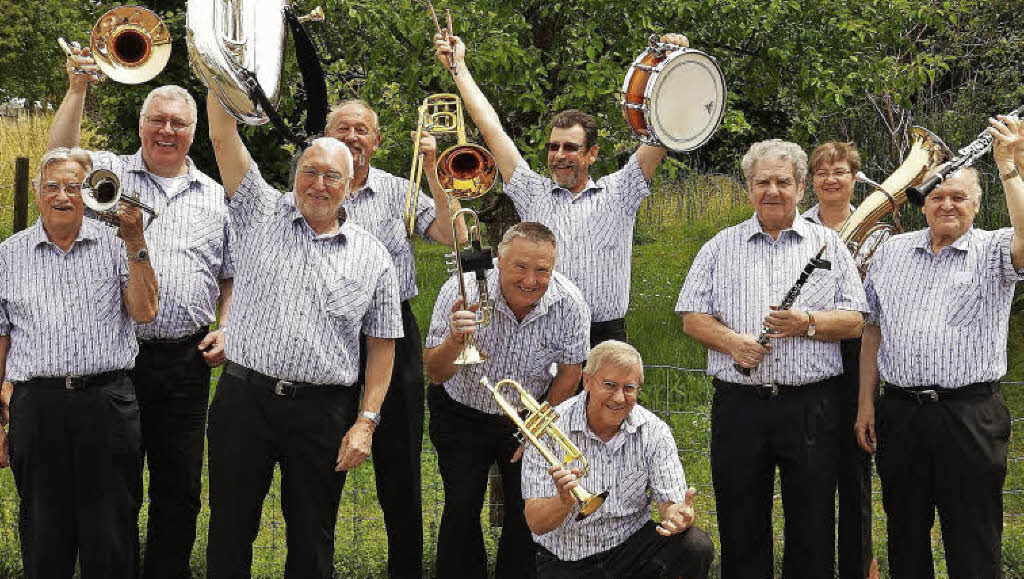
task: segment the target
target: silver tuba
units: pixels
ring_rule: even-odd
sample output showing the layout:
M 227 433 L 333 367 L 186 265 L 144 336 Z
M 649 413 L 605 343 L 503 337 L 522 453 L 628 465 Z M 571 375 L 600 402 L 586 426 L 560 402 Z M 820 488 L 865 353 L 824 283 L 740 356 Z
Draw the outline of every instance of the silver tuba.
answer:
M 286 26 L 283 11 L 289 0 L 188 0 L 186 16 L 186 38 L 191 66 L 204 84 L 213 92 L 228 111 L 241 122 L 251 125 L 262 125 L 270 120 L 266 112 L 250 99 L 250 91 L 246 71 L 252 73 L 272 105 L 276 107 L 280 98 L 280 81 L 285 50 Z

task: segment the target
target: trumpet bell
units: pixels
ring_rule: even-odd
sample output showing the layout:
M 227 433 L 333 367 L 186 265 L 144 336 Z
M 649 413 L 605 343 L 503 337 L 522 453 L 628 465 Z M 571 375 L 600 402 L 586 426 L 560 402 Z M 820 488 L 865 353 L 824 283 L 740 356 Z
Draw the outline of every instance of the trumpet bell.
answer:
M 474 343 L 467 341 L 465 346 L 453 363 L 455 366 L 460 366 L 481 364 L 490 358 L 481 352 Z
M 580 509 L 575 519 L 577 521 L 582 520 L 600 508 L 610 492 L 606 491 L 598 495 L 589 492 L 579 486 L 572 488 L 572 493 L 578 501 L 580 505 Z
M 88 175 L 83 184 L 82 191 L 83 203 L 90 209 L 98 213 L 106 212 L 118 205 L 120 198 L 120 182 L 116 174 L 108 170 L 94 170 Z
M 453 197 L 462 200 L 468 200 L 475 199 L 485 194 L 493 187 L 496 177 L 496 165 L 493 155 L 486 149 L 476 144 L 459 144 L 446 149 L 437 159 L 437 175 L 440 186 Z
M 99 19 L 94 27 L 90 41 L 91 53 L 99 69 L 112 80 L 125 84 L 137 84 L 149 81 L 160 73 L 168 62 L 171 51 L 171 38 L 167 26 L 153 11 L 137 6 L 121 6 L 108 11 Z

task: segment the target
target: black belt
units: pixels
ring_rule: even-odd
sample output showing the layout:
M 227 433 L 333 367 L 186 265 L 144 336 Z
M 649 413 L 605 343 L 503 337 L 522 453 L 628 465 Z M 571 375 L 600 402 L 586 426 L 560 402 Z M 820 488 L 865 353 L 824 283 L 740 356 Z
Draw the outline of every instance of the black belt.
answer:
M 922 404 L 951 400 L 960 400 L 983 397 L 999 391 L 1000 385 L 998 381 L 974 383 L 956 388 L 943 388 L 936 386 L 910 387 L 901 387 L 887 383 L 885 383 L 882 397 L 909 400 Z
M 197 332 L 180 338 L 166 339 L 139 339 L 140 346 L 153 349 L 175 349 L 187 345 L 198 344 L 209 332 L 209 327 L 202 327 Z
M 755 384 L 747 384 L 728 382 L 715 378 L 712 382 L 713 386 L 725 390 L 752 395 L 764 399 L 769 399 L 779 397 L 791 392 L 801 392 L 826 386 L 833 381 L 833 376 L 820 381 L 816 382 L 799 385 L 791 385 L 771 383 Z
M 343 385 L 328 385 L 282 380 L 268 376 L 233 362 L 228 361 L 225 366 L 224 372 L 230 375 L 269 390 L 272 394 L 284 398 L 300 398 L 333 395 L 344 391 L 347 386 Z
M 106 385 L 126 375 L 126 370 L 116 370 L 89 375 L 81 376 L 39 377 L 35 377 L 20 383 L 33 388 L 38 388 L 76 390 L 82 390 L 90 387 Z

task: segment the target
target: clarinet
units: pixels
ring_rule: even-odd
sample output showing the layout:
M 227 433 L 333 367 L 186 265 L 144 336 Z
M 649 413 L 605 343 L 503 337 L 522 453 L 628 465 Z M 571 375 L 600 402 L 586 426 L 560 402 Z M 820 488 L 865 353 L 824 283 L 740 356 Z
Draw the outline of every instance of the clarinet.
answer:
M 831 263 L 827 260 L 821 258 L 826 249 L 826 245 L 822 245 L 814 257 L 811 258 L 800 274 L 795 284 L 790 288 L 779 306 L 778 310 L 786 310 L 791 308 L 797 299 L 808 278 L 812 274 L 815 269 L 831 269 Z M 768 335 L 776 332 L 763 325 L 758 340 L 758 344 L 765 348 L 768 345 L 769 341 Z M 747 368 L 735 362 L 733 366 L 736 370 L 745 376 L 749 376 L 752 372 L 752 368 Z
M 919 185 L 910 187 L 906 191 L 908 200 L 918 206 L 923 206 L 925 198 L 950 175 L 962 168 L 969 167 L 991 149 L 994 139 L 991 133 L 986 129 L 981 132 L 974 141 L 957 151 L 957 156 L 936 171 Z M 1017 117 L 1024 112 L 1024 105 L 1010 112 L 1007 116 Z

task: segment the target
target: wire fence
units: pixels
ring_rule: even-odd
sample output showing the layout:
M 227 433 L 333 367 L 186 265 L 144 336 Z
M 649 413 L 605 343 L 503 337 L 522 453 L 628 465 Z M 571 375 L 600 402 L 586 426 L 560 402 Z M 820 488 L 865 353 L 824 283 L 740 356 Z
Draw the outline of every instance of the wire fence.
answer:
M 653 365 L 645 367 L 645 383 L 640 402 L 671 425 L 687 475 L 688 483 L 698 489 L 697 508 L 697 525 L 709 532 L 718 542 L 709 463 L 711 387 L 710 379 L 703 369 Z M 386 573 L 386 539 L 382 515 L 377 504 L 372 468 L 367 463 L 351 473 L 345 487 L 336 532 L 336 576 L 378 576 Z M 286 549 L 283 518 L 281 513 L 277 481 L 264 504 L 262 529 L 254 547 L 254 577 L 276 577 L 282 575 Z M 1004 526 L 1007 539 L 1022 534 L 1024 510 L 1024 440 L 1019 426 L 1024 416 L 1014 416 L 1007 481 L 1004 491 Z M 444 497 L 434 451 L 426 439 L 422 456 L 425 565 L 428 569 L 432 566 Z M 17 526 L 17 496 L 11 483 L 9 471 L 0 476 L 0 547 L 10 576 L 16 576 L 20 565 Z M 192 559 L 196 576 L 204 576 L 205 531 L 208 521 L 206 486 L 204 482 L 203 510 L 200 515 L 198 544 Z M 874 520 L 877 555 L 884 556 L 884 517 L 881 511 L 878 480 L 874 477 Z M 493 551 L 501 529 L 490 524 L 490 510 L 498 507 L 488 498 L 483 515 L 485 537 Z M 1024 398 L 1024 382 L 1005 381 L 1002 389 L 1007 398 Z M 782 509 L 777 486 L 774 516 L 778 545 L 782 540 Z M 145 505 L 139 531 L 145 533 Z M 937 551 L 940 542 L 937 533 L 934 537 Z

